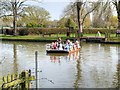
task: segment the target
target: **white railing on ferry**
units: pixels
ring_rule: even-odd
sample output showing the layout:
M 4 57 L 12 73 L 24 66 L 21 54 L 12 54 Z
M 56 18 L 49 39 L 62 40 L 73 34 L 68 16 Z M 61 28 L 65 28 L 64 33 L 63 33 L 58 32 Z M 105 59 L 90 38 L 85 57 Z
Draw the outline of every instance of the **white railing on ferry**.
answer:
M 50 49 L 51 44 L 46 44 L 46 50 L 50 50 L 51 48 Z

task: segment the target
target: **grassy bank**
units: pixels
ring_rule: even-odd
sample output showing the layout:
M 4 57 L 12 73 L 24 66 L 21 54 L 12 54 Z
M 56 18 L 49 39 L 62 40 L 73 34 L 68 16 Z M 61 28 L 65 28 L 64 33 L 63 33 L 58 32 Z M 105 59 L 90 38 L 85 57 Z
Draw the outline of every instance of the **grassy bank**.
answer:
M 63 41 L 67 39 L 69 37 L 66 37 L 66 34 L 60 34 L 59 36 L 55 35 L 49 36 L 51 37 L 47 36 L 43 37 L 42 35 L 33 35 L 21 36 L 17 36 L 5 35 L 7 36 L 3 35 L 0 35 L 0 39 L 4 40 L 15 41 L 35 41 L 48 42 L 55 41 L 59 38 L 57 37 L 61 37 Z M 108 37 L 108 41 L 113 42 L 120 42 L 120 36 L 118 37 L 117 38 L 115 34 L 111 34 L 110 37 L 109 39 Z M 97 35 L 95 34 L 84 34 L 83 37 L 94 37 Z M 72 39 L 74 35 L 70 35 L 72 36 L 68 39 Z M 103 37 L 105 37 L 105 35 L 103 34 L 100 35 Z
M 112 42 L 110 41 L 115 42 L 120 42 L 120 36 L 118 37 L 112 37 L 108 38 L 108 40 L 106 41 Z
M 58 35 L 60 36 L 54 35 L 50 36 L 52 37 L 47 36 L 43 37 L 39 35 L 35 35 L 21 36 L 14 36 L 6 35 L 8 36 L 2 35 L 0 35 L 0 39 L 5 40 L 7 40 L 12 41 L 10 40 L 17 41 L 41 41 L 45 42 L 50 41 L 55 41 L 59 38 L 57 37 L 60 37 L 64 40 L 68 39 L 67 38 L 64 34 L 62 35 Z

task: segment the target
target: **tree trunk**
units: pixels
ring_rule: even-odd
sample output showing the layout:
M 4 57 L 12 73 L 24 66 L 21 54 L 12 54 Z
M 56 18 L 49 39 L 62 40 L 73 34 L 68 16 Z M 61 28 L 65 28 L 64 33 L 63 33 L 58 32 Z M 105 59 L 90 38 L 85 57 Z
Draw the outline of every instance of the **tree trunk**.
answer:
M 79 22 L 80 17 L 79 10 L 80 10 L 78 6 L 77 7 L 77 13 L 78 25 L 78 37 L 81 37 L 79 36 L 80 34 L 80 20 Z
M 119 0 L 117 9 L 118 19 L 118 29 L 120 29 L 120 2 Z
M 120 9 L 118 12 L 118 27 L 120 30 Z
M 78 25 L 78 37 L 80 38 L 82 35 L 82 26 L 81 23 L 82 25 L 81 20 L 81 16 L 80 9 L 81 11 L 82 2 L 77 2 L 77 13 Z
M 13 26 L 14 36 L 18 35 L 17 34 L 16 25 L 17 27 L 16 21 L 17 23 L 17 8 L 16 4 L 17 6 L 16 2 L 14 2 L 13 7 Z

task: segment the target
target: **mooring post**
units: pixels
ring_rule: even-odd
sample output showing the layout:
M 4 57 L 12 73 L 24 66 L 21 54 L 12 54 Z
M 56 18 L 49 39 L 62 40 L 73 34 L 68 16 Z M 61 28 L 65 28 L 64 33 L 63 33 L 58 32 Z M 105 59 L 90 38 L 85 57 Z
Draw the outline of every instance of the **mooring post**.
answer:
M 25 71 L 22 71 L 20 75 L 20 79 L 26 80 L 25 79 Z M 25 89 L 25 82 L 21 83 L 20 82 L 20 87 L 21 89 Z
M 37 60 L 38 52 L 36 50 L 35 55 L 35 67 L 36 79 L 36 90 L 37 90 L 38 85 L 37 87 L 38 84 L 37 83 L 37 62 L 38 64 Z
M 28 73 L 28 77 L 31 77 L 31 70 L 29 69 Z M 30 83 L 29 81 L 28 86 L 30 89 Z
M 7 83 L 10 83 L 11 81 L 11 76 L 12 75 L 8 74 L 7 79 Z

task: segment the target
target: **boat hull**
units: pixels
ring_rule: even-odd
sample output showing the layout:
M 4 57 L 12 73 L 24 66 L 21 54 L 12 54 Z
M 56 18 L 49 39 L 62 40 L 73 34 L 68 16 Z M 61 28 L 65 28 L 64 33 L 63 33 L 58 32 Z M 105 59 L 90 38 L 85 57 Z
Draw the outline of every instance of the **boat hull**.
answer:
M 47 53 L 69 53 L 69 51 L 63 50 L 56 50 L 52 49 L 54 50 L 46 50 Z
M 50 50 L 46 50 L 47 53 L 73 53 L 79 51 L 81 49 L 71 50 L 73 51 L 61 50 L 56 50 L 52 49 Z

